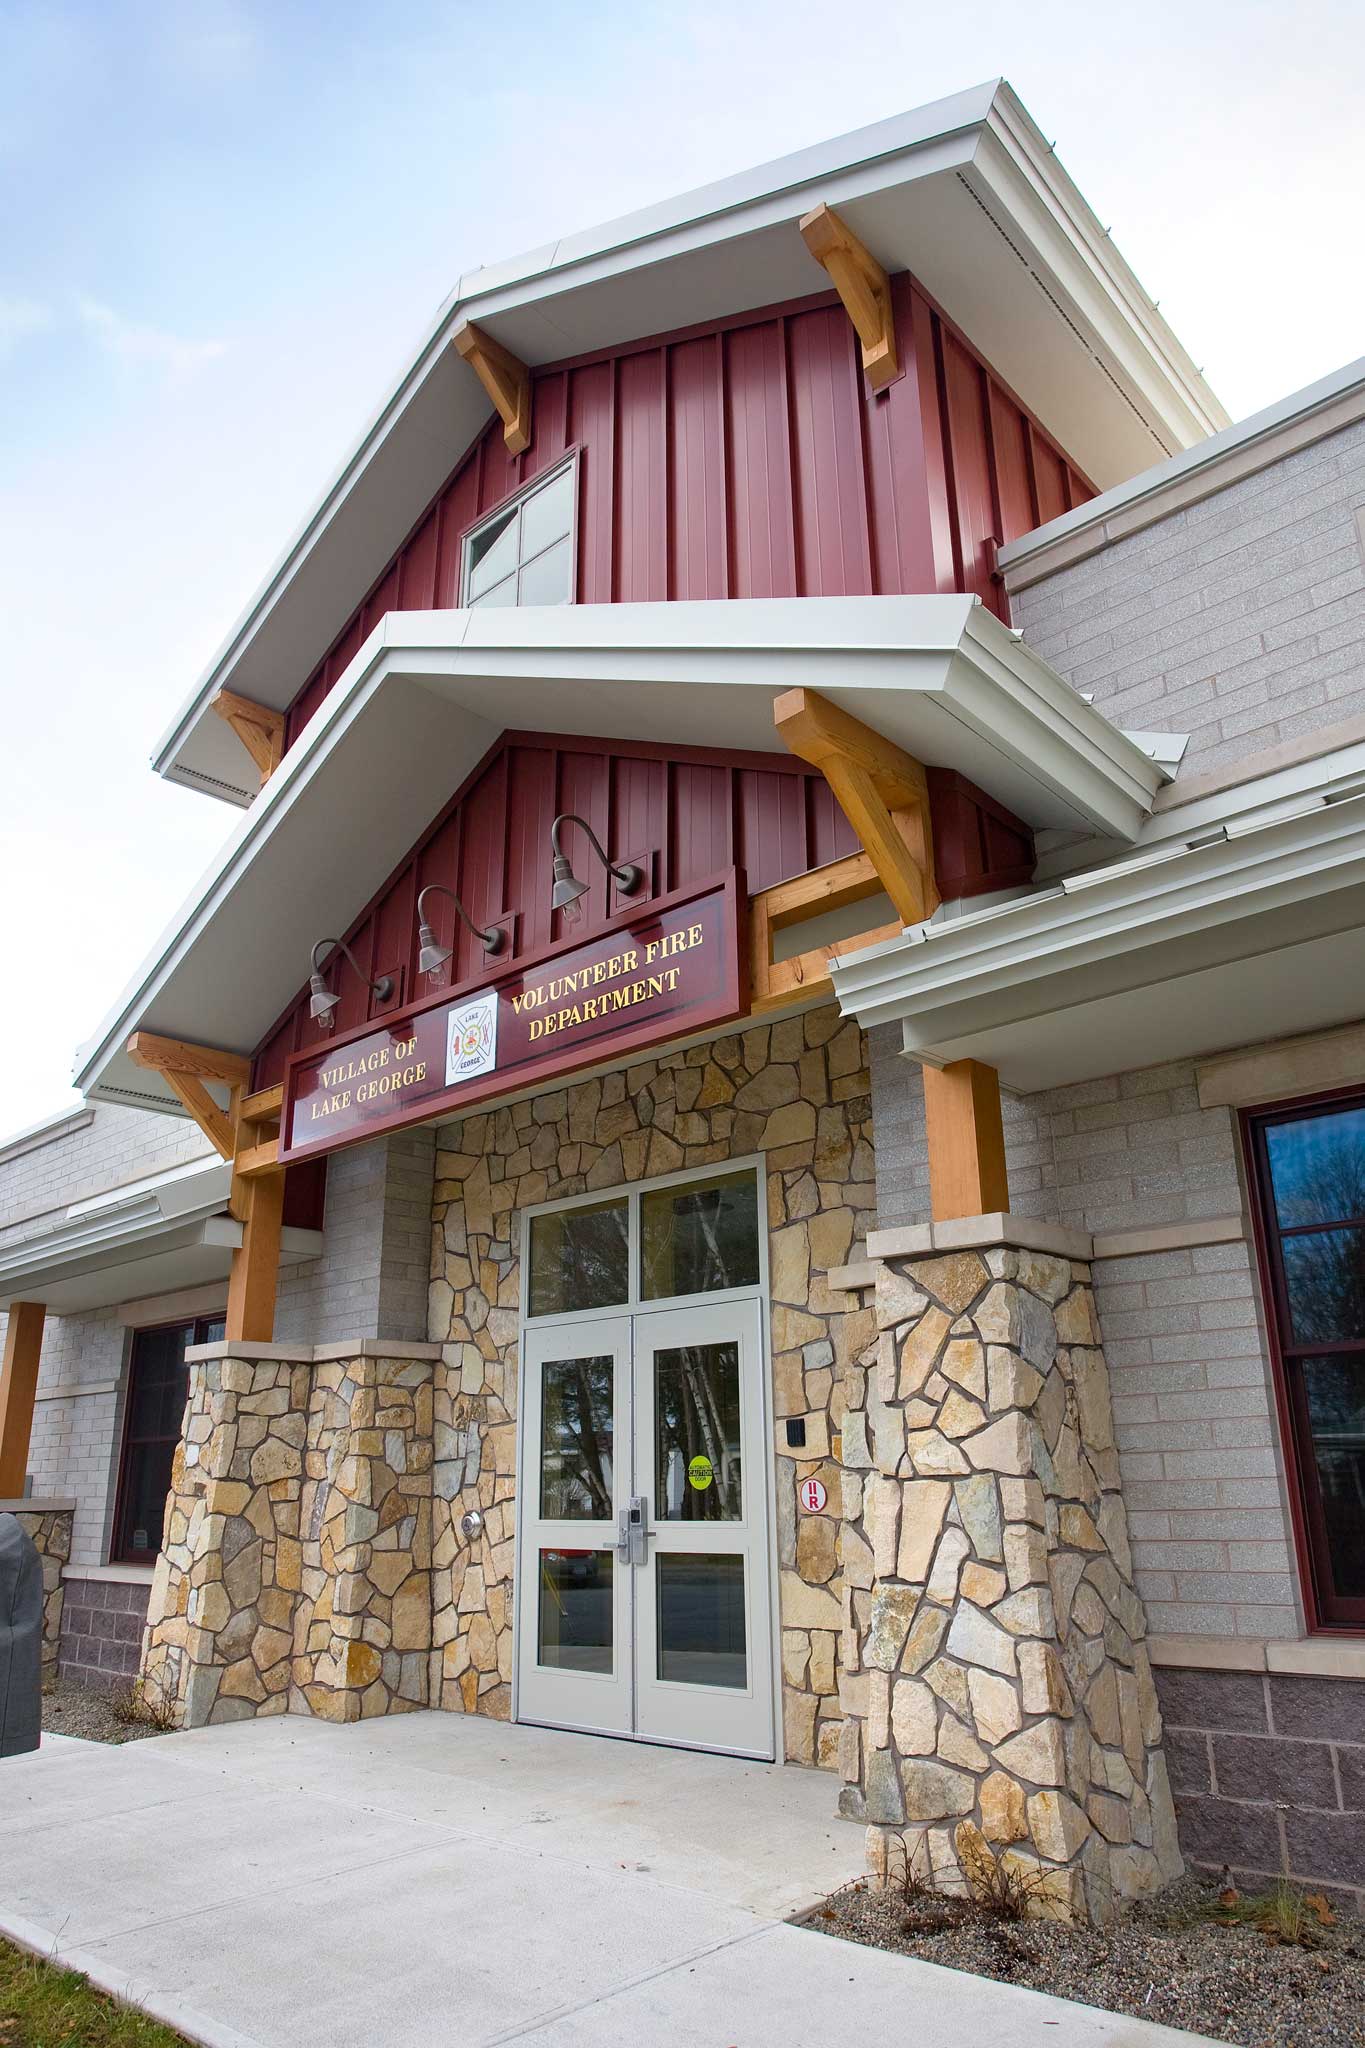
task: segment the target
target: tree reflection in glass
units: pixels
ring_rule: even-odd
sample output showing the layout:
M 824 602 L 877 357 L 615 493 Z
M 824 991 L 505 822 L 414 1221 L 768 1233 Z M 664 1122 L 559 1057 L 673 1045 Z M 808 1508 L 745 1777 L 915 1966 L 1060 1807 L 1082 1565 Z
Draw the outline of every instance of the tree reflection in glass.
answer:
M 684 1186 L 672 1186 L 648 1191 L 641 1197 L 641 1295 L 650 1300 L 756 1285 L 759 1278 L 759 1244 L 756 1176 L 747 1170 Z
M 742 1510 L 738 1347 L 733 1341 L 663 1350 L 655 1354 L 657 1469 L 656 1516 L 667 1521 L 710 1522 L 739 1520 Z
M 532 1316 L 557 1315 L 619 1305 L 627 1301 L 629 1280 L 628 1205 L 623 1199 L 535 1216 L 531 1221 L 529 1311 Z
M 608 1354 L 545 1362 L 542 1372 L 541 1515 L 548 1520 L 607 1520 L 612 1514 L 613 1358 Z
M 1339 1354 L 1305 1358 L 1302 1367 L 1315 1457 L 1337 1593 L 1344 1598 L 1365 1598 L 1365 1365 L 1359 1358 Z

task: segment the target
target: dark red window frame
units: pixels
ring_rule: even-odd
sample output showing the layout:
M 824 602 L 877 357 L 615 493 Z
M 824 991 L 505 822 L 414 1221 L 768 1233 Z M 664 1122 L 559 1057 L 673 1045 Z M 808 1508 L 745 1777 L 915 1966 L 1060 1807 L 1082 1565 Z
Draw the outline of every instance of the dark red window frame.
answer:
M 145 1340 L 182 1332 L 181 1357 L 182 1371 L 184 1350 L 191 1344 L 206 1342 L 222 1335 L 224 1320 L 221 1315 L 146 1326 L 133 1332 L 123 1410 L 122 1436 L 109 1562 L 143 1564 L 154 1560 L 160 1552 L 164 1506 L 152 1535 L 155 1541 L 146 1549 L 134 1549 L 129 1540 L 133 1503 L 130 1484 L 134 1460 L 140 1455 L 154 1455 L 165 1450 L 169 1491 L 169 1468 L 183 1423 L 184 1399 L 176 1407 L 173 1433 L 166 1430 L 138 1432 L 136 1425 L 140 1350 L 145 1354 Z
M 1365 1599 L 1341 1595 L 1335 1591 L 1331 1546 L 1321 1493 L 1301 1361 L 1331 1354 L 1358 1358 L 1365 1373 L 1365 1327 L 1356 1340 L 1298 1342 L 1292 1329 L 1282 1247 L 1284 1240 L 1315 1230 L 1365 1223 L 1365 1215 L 1336 1218 L 1286 1227 L 1279 1223 L 1275 1210 L 1266 1136 L 1270 1128 L 1365 1105 L 1365 1087 L 1322 1092 L 1241 1111 L 1240 1119 L 1248 1176 L 1256 1251 L 1264 1301 L 1280 1435 L 1285 1455 L 1292 1526 L 1309 1629 L 1319 1632 L 1365 1632 Z

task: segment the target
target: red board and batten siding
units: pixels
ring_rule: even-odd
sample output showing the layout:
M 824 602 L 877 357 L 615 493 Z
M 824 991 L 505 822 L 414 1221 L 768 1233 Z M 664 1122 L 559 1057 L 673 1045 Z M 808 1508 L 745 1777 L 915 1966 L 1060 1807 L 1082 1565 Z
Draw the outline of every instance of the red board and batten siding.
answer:
M 510 943 L 488 975 L 574 936 L 551 909 L 551 824 L 558 811 L 586 818 L 615 860 L 634 860 L 647 872 L 641 903 L 737 866 L 751 894 L 859 850 L 858 841 L 819 772 L 790 757 L 511 733 L 502 737 L 344 935 L 368 978 L 393 977 L 394 995 L 381 1006 L 343 960 L 332 961 L 326 977 L 340 998 L 333 1029 L 340 1034 L 436 990 L 417 978 L 417 894 L 437 881 L 459 893 L 474 921 L 508 926 Z M 929 771 L 938 882 L 945 898 L 1005 885 L 1032 872 L 1032 845 L 1026 826 L 951 771 Z M 258 1048 L 252 1086 L 265 1087 L 281 1079 L 286 1055 L 327 1041 L 308 1015 L 308 989 L 304 987 Z M 478 977 L 485 969 L 482 945 L 461 925 L 447 898 L 437 897 L 428 906 L 438 939 L 456 946 L 445 986 Z M 577 874 L 589 882 L 584 937 L 609 922 L 606 876 L 581 835 L 571 827 L 566 843 Z
M 533 441 L 522 457 L 508 455 L 496 419 L 480 436 L 289 708 L 286 739 L 291 744 L 376 623 L 390 610 L 448 609 L 457 606 L 463 534 L 572 447 L 579 451 L 578 601 L 605 602 L 971 591 L 1005 617 L 1004 586 L 993 576 L 995 548 L 1094 495 L 1092 488 L 907 274 L 892 281 L 903 376 L 876 397 L 864 385 L 851 323 L 833 294 L 534 372 Z

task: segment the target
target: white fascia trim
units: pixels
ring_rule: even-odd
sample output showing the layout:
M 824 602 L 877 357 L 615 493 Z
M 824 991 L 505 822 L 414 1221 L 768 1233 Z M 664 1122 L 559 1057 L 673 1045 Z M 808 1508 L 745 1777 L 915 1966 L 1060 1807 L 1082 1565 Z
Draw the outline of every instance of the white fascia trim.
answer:
M 232 1167 L 214 1151 L 184 1163 L 69 1204 L 65 1213 L 68 1221 L 107 1214 L 116 1209 L 138 1205 L 151 1197 L 164 1217 L 183 1217 L 192 1210 L 202 1210 L 206 1203 L 227 1200 Z
M 987 125 L 996 148 L 988 157 L 983 152 L 966 175 L 969 183 L 986 183 L 987 166 L 995 193 L 1010 196 L 1012 217 L 1027 227 L 1033 248 L 1052 274 L 1038 281 L 1055 297 L 1073 324 L 1083 323 L 1099 336 L 1105 353 L 1092 349 L 1160 445 L 1169 445 L 1172 398 L 1184 414 L 1184 440 L 1200 438 L 1231 424 L 1227 413 L 1090 206 L 1014 90 L 1004 82 L 993 101 Z
M 170 775 L 180 749 L 336 511 L 356 486 L 410 400 L 435 367 L 463 318 L 484 319 L 667 261 L 795 217 L 817 188 L 836 201 L 883 189 L 893 163 L 926 151 L 925 171 L 945 169 L 944 147 L 963 137 L 963 161 L 971 171 L 968 187 L 990 211 L 1004 210 L 1021 235 L 1020 211 L 1037 243 L 1039 262 L 1070 303 L 1069 320 L 1087 330 L 1086 343 L 1162 445 L 1178 431 L 1188 439 L 1225 423 L 1226 415 L 1007 83 L 997 80 L 790 155 L 494 266 L 465 274 L 422 338 L 417 351 L 223 643 L 153 754 L 155 772 Z M 246 787 L 221 791 L 234 800 L 250 801 Z
M 999 560 L 1010 592 L 1017 592 L 1204 497 L 1218 491 L 1365 416 L 1365 358 L 1360 358 L 1284 399 L 1182 451 L 1000 549 Z
M 972 596 L 759 600 L 390 613 L 376 626 L 162 937 L 95 1039 L 76 1053 L 75 1085 L 90 1090 L 110 1055 L 136 1027 L 174 967 L 201 935 L 253 860 L 393 671 L 403 674 L 542 675 L 561 684 L 626 678 L 646 688 L 651 680 L 830 687 L 831 657 L 842 681 L 895 677 L 894 665 L 933 655 L 946 665 L 937 697 L 945 711 L 1002 754 L 1027 764 L 1035 779 L 1132 839 L 1165 779 L 1161 769 Z
M 1165 978 L 1160 947 L 1169 942 L 1218 929 L 1318 896 L 1327 880 L 1358 879 L 1365 856 L 1365 795 L 1331 804 L 1312 798 L 1291 814 L 1197 848 L 1164 848 L 971 918 L 910 928 L 901 937 L 832 962 L 832 978 L 842 1009 L 865 1025 L 918 1018 L 954 1006 L 954 1037 L 970 1028 L 960 1006 L 990 999 L 994 1024 L 1017 991 L 1019 1019 L 1038 1014 L 1037 986 L 1126 954 L 1149 954 L 1148 962 L 1135 962 L 1132 987 L 1150 986 Z M 923 1046 L 932 1056 L 933 1038 L 928 1032 Z
M 180 1235 L 198 1224 L 201 1242 L 235 1245 L 241 1242 L 241 1224 L 221 1213 L 227 1195 L 223 1190 L 182 1214 L 167 1216 L 154 1199 L 146 1198 L 139 1204 L 107 1214 L 65 1222 L 53 1229 L 7 1248 L 0 1258 L 0 1294 L 12 1294 L 37 1276 L 52 1282 L 65 1277 L 66 1269 L 108 1253 L 101 1263 L 113 1263 L 118 1254 L 133 1257 L 156 1251 L 159 1240 Z

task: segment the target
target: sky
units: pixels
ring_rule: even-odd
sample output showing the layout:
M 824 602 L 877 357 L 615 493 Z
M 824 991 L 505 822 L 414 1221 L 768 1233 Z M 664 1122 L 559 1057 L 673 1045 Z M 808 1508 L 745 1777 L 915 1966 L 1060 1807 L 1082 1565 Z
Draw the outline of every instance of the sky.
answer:
M 70 1067 L 240 814 L 154 777 L 147 763 L 158 740 L 462 271 L 1001 74 L 1010 80 L 1235 419 L 1365 353 L 1365 273 L 1358 261 L 1365 57 L 1357 0 L 1147 0 L 1141 8 L 1060 0 L 859 10 L 795 0 L 746 0 L 746 5 L 500 5 L 118 0 L 66 5 L 0 0 L 0 1137 L 72 1104 Z

